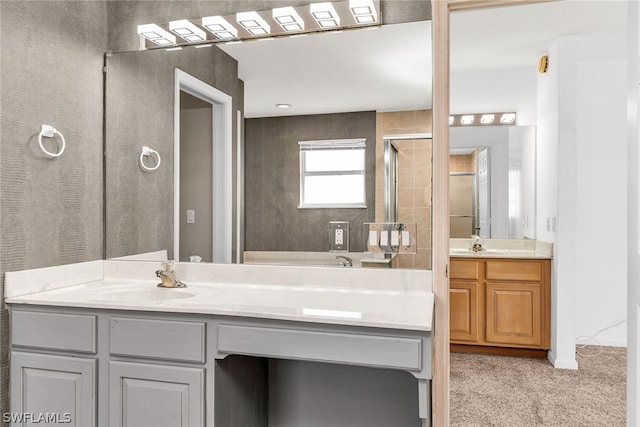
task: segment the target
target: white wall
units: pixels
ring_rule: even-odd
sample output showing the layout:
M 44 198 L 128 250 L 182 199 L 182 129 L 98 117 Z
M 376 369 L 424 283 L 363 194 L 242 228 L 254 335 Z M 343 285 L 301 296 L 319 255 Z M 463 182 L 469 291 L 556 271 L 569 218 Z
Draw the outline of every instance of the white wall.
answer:
M 451 73 L 450 94 L 451 114 L 490 112 L 517 112 L 517 125 L 536 125 L 536 67 L 533 63 L 531 67 L 522 67 L 506 69 L 458 72 Z
M 626 215 L 625 84 L 626 80 L 623 42 L 619 39 L 599 37 L 576 36 L 557 39 L 548 50 L 550 62 L 549 72 L 538 79 L 538 140 L 540 164 L 549 165 L 548 171 L 539 170 L 538 238 L 554 242 L 554 261 L 552 273 L 552 351 L 549 357 L 557 367 L 575 367 L 574 344 L 577 336 L 591 336 L 626 317 Z M 625 326 L 621 326 L 598 334 L 596 338 L 606 345 L 626 345 Z M 557 230 L 547 229 L 547 218 L 557 217 Z
M 611 61 L 587 61 L 578 63 L 577 72 L 577 211 L 577 235 L 575 240 L 577 263 L 576 333 L 578 337 L 589 337 L 601 329 L 626 319 L 627 265 L 627 214 L 626 111 L 626 60 Z M 595 337 L 601 343 L 607 345 L 626 345 L 626 325 L 622 324 Z M 578 343 L 594 343 L 592 339 L 579 339 Z

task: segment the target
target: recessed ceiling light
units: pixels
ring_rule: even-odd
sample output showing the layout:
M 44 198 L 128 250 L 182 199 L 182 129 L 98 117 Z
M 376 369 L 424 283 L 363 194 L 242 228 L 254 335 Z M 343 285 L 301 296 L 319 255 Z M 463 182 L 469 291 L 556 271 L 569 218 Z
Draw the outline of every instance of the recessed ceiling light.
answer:
M 176 38 L 174 35 L 155 24 L 145 24 L 137 26 L 137 30 L 138 34 L 144 37 L 150 41 L 158 45 L 162 46 L 166 46 L 176 44 Z
M 283 109 L 287 109 L 291 107 L 291 105 L 289 104 L 284 103 L 280 103 L 275 105 L 277 106 L 276 107 Z
M 227 20 L 220 16 L 211 16 L 207 17 L 202 17 L 202 25 L 208 30 L 216 37 L 219 39 L 233 39 L 238 37 L 238 30 L 231 24 Z

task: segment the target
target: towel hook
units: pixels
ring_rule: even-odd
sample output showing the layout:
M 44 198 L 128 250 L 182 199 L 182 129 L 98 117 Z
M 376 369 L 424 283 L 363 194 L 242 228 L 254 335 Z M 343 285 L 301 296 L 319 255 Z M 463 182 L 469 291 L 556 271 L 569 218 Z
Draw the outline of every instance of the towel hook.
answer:
M 146 146 L 142 146 L 142 151 L 139 158 L 139 164 L 143 171 L 154 171 L 158 169 L 161 163 L 161 159 L 159 153 L 155 150 L 154 150 Z M 155 166 L 151 167 L 146 166 L 144 162 L 144 158 L 148 156 L 154 156 L 154 154 L 156 158 L 156 162 Z
M 39 146 L 46 156 L 53 159 L 62 155 L 65 149 L 66 145 L 64 136 L 57 130 L 53 126 L 43 124 L 41 126 L 41 130 L 39 134 L 38 139 Z M 42 137 L 52 138 L 57 134 L 60 139 L 59 146 L 59 150 L 57 153 L 51 152 L 46 149 L 43 144 Z

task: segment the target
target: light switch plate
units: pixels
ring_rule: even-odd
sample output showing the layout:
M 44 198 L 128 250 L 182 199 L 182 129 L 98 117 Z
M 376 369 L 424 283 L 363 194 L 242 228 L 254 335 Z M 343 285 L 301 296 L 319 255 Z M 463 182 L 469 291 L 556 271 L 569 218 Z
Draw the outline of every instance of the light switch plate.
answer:
M 342 221 L 331 221 L 329 224 L 329 232 L 330 251 L 335 252 L 348 252 L 349 248 L 349 229 L 348 222 Z
M 367 253 L 378 253 L 391 254 L 395 253 L 402 254 L 413 254 L 417 253 L 417 223 L 364 223 L 364 235 L 368 237 L 365 243 Z

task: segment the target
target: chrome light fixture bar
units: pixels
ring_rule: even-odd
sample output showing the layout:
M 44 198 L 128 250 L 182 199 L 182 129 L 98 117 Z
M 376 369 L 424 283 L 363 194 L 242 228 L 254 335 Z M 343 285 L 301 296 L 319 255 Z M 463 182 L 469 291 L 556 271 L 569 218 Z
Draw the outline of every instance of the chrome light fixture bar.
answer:
M 162 24 L 148 24 L 137 26 L 141 50 L 153 48 L 163 48 L 188 45 L 203 46 L 218 42 L 230 43 L 256 39 L 265 40 L 281 36 L 292 36 L 315 32 L 327 32 L 354 28 L 380 25 L 380 0 L 339 0 L 332 2 L 328 1 L 313 3 L 306 6 L 291 6 L 279 7 L 266 11 L 250 11 L 227 15 L 210 16 L 194 19 L 181 19 Z
M 175 34 L 188 42 L 199 42 L 206 41 L 206 34 L 204 31 L 188 20 L 182 19 L 183 20 L 172 21 L 168 24 L 171 31 Z
M 155 24 L 145 24 L 143 25 L 138 25 L 137 30 L 138 34 L 146 39 L 159 46 L 171 46 L 176 44 L 176 37 L 172 34 Z
M 211 16 L 207 17 L 202 17 L 202 26 L 204 27 L 219 40 L 229 40 L 233 39 L 238 38 L 238 30 L 224 18 L 221 16 Z
M 449 115 L 449 124 L 451 127 L 472 126 L 507 126 L 516 124 L 516 112 L 508 112 L 504 113 L 483 113 L 465 114 Z

